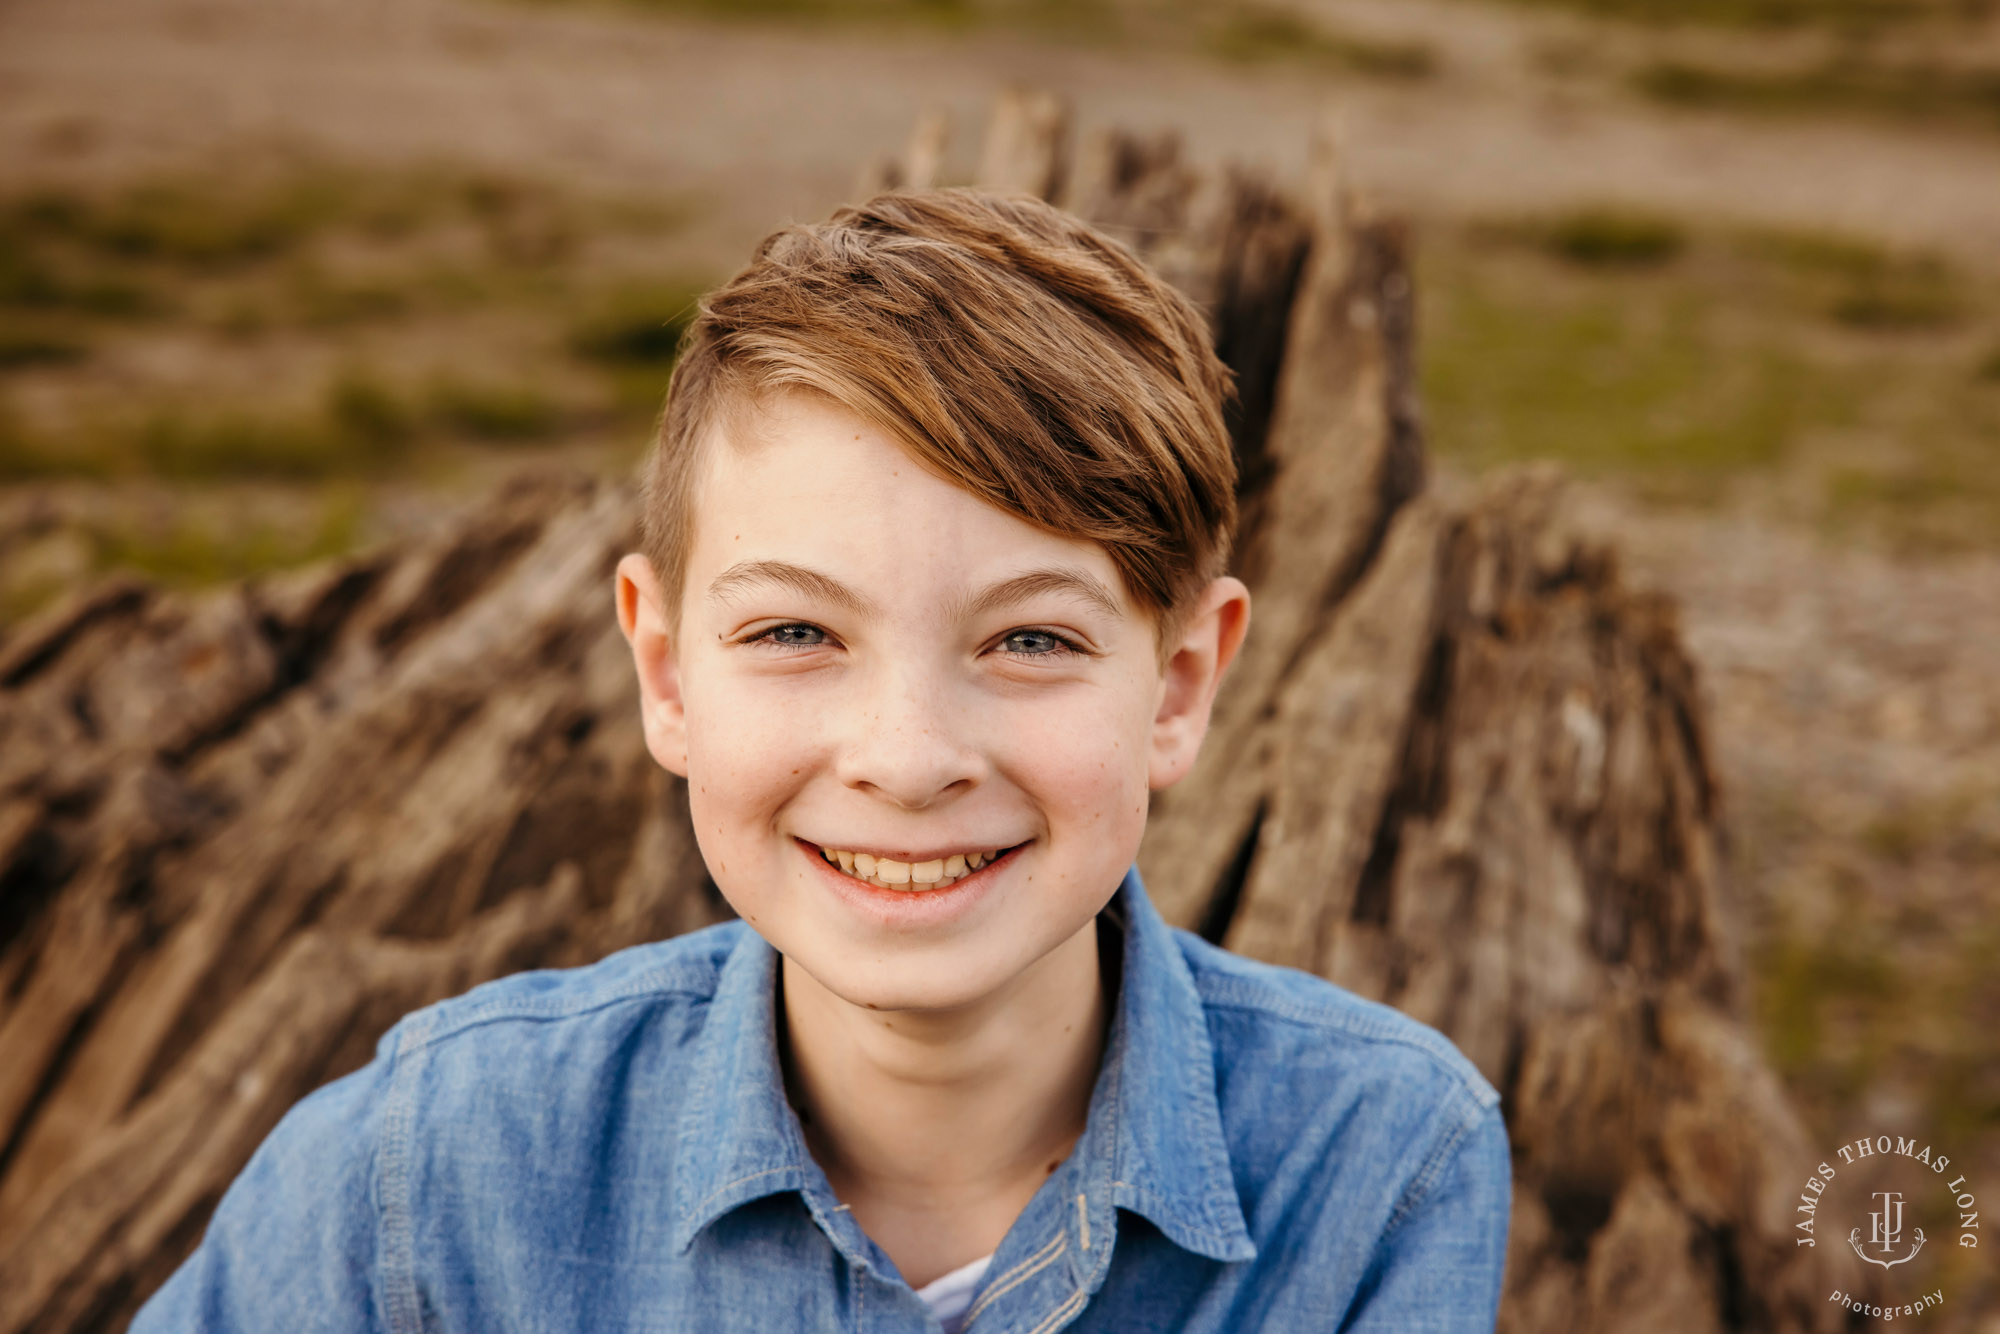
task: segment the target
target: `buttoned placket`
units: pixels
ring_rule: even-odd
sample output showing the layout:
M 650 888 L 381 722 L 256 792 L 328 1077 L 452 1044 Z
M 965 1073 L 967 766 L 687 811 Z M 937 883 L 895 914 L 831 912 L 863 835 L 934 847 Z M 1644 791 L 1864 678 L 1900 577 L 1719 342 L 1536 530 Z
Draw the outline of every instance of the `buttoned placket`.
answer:
M 1212 1068 L 1198 999 L 1170 937 L 1145 896 L 1135 868 L 1111 915 L 1121 930 L 1123 984 L 1080 1145 L 1034 1195 L 1002 1242 L 964 1321 L 967 1334 L 1053 1334 L 1074 1321 L 1106 1279 L 1116 1240 L 1118 1207 L 1138 1209 L 1179 1244 L 1220 1260 L 1246 1260 L 1256 1255 L 1233 1196 L 1211 1090 Z M 693 1068 L 680 1139 L 685 1174 L 679 1179 L 674 1244 L 683 1253 L 712 1220 L 756 1198 L 793 1191 L 854 1278 L 846 1318 L 856 1332 L 924 1329 L 928 1313 L 885 1253 L 864 1233 L 808 1151 L 795 1113 L 786 1098 L 775 1047 L 777 953 L 758 937 L 747 935 L 724 969 Z M 1144 1095 L 1172 1106 L 1199 1109 L 1171 1132 L 1185 1143 L 1127 1142 L 1124 1099 Z M 1139 1044 L 1147 1047 L 1146 1076 L 1161 1088 L 1127 1087 L 1137 1075 L 1130 1062 Z M 1120 1172 L 1140 1172 L 1142 1184 L 1119 1179 Z

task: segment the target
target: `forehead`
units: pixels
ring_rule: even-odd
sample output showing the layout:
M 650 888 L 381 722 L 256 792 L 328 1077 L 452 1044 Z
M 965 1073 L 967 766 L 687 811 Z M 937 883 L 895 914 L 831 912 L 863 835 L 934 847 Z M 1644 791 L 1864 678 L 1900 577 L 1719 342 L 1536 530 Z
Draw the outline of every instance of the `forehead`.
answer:
M 791 391 L 731 407 L 704 432 L 692 496 L 687 592 L 698 595 L 722 570 L 747 560 L 784 560 L 814 568 L 840 567 L 841 578 L 884 579 L 912 589 L 938 590 L 971 578 L 1005 577 L 1030 567 L 1067 567 L 1089 575 L 1106 589 L 1121 616 L 1134 608 L 1109 553 L 1095 542 L 1058 534 L 1007 512 L 921 465 L 892 435 L 822 395 Z

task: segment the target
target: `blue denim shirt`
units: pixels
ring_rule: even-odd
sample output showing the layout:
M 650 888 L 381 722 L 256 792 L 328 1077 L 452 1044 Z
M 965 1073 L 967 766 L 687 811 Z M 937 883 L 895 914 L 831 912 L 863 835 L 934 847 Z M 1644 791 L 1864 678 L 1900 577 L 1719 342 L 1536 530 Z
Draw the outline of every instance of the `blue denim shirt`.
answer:
M 371 1064 L 303 1099 L 269 1136 L 225 1195 L 199 1247 L 139 1315 L 132 1330 L 321 1331 L 938 1331 L 936 1319 L 830 1190 L 785 1096 L 775 1041 L 776 952 L 747 926 L 735 921 L 621 952 L 587 968 L 513 975 L 407 1017 L 384 1037 Z M 1408 1018 L 1309 975 L 1240 958 L 1163 923 L 1132 870 L 1099 921 L 1122 932 L 1114 1018 L 1082 1138 L 1006 1233 L 969 1312 L 971 1334 L 1075 1330 L 1491 1331 L 1496 1319 L 1510 1203 L 1510 1155 L 1495 1091 L 1444 1037 Z

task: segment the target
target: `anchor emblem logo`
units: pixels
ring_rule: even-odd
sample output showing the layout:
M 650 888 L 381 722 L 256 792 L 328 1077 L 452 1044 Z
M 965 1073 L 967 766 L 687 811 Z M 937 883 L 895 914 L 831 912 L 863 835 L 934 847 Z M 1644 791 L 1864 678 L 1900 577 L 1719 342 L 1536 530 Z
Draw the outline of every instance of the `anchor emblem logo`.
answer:
M 1873 1198 L 1882 1202 L 1882 1207 L 1870 1213 L 1872 1227 L 1868 1248 L 1879 1249 L 1884 1258 L 1896 1249 L 1902 1238 L 1903 1226 L 1904 1198 L 1899 1191 L 1874 1192 Z M 1859 1238 L 1860 1230 L 1857 1226 L 1850 1233 L 1850 1244 L 1860 1258 L 1868 1263 L 1889 1268 L 1905 1263 L 1914 1257 L 1922 1248 L 1925 1238 L 1921 1228 L 1913 1229 L 1914 1244 L 1907 1253 L 1896 1259 L 1883 1258 L 1868 1254 Z

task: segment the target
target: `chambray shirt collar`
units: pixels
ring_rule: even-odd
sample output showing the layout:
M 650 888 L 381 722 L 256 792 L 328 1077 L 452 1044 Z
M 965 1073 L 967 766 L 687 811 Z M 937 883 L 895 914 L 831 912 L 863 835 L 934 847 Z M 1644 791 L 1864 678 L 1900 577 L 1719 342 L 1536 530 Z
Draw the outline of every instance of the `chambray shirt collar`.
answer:
M 1249 1260 L 1256 1254 L 1234 1185 L 1214 1084 L 1214 1060 L 1203 1007 L 1191 972 L 1170 930 L 1152 906 L 1135 867 L 1129 870 L 1103 916 L 1122 930 L 1121 975 L 1116 1014 L 1089 1108 L 1086 1129 L 1064 1172 L 1044 1188 L 1074 1193 L 1083 1251 L 1093 1225 L 1102 1237 L 1114 1236 L 1116 1207 L 1139 1213 L 1183 1249 L 1220 1261 Z M 837 1201 L 807 1149 L 796 1115 L 786 1099 L 776 1046 L 775 1013 L 778 954 L 748 927 L 722 968 L 704 1026 L 693 1050 L 677 1146 L 672 1237 L 675 1252 L 684 1251 L 711 1222 L 746 1202 L 793 1189 L 850 1262 L 864 1264 L 873 1249 Z M 1023 1217 L 1042 1214 L 1040 1194 Z

